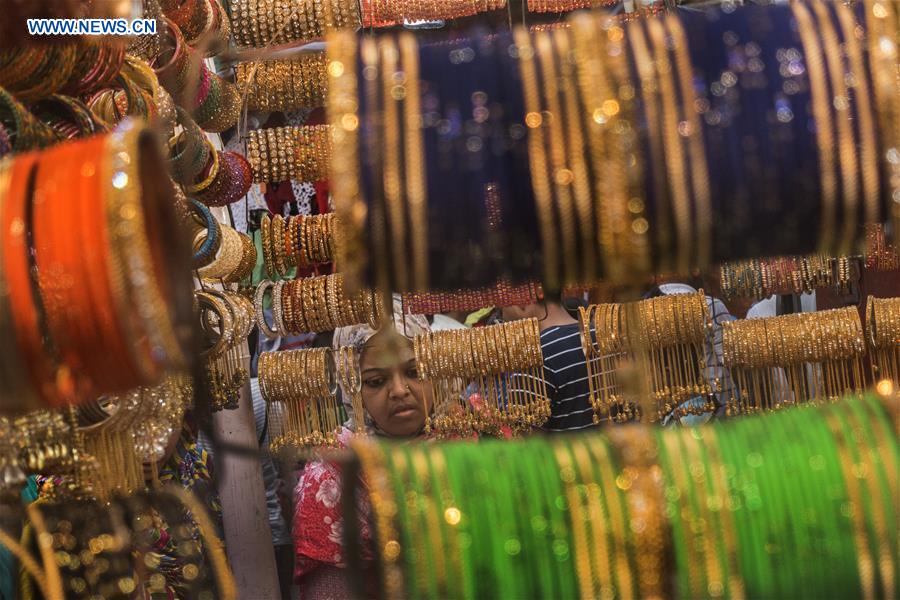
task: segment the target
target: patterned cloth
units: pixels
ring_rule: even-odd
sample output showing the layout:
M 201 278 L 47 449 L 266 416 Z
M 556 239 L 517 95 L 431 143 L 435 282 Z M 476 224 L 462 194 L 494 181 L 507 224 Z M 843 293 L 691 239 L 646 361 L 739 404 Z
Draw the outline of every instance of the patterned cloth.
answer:
M 346 566 L 343 545 L 343 521 L 341 503 L 342 475 L 340 466 L 331 462 L 316 460 L 307 464 L 294 492 L 295 508 L 292 528 L 296 560 L 295 565 L 295 581 L 299 582 L 306 575 L 323 565 L 342 568 Z M 372 561 L 371 532 L 369 527 L 370 503 L 367 493 L 358 496 L 358 508 L 361 545 L 359 549 L 364 561 Z M 346 446 L 353 435 L 350 429 L 343 428 L 339 436 L 340 445 Z

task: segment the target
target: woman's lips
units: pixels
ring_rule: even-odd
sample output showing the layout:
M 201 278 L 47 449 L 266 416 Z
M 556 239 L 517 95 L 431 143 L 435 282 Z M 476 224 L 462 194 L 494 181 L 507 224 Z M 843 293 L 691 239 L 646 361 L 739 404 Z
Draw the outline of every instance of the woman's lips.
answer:
M 405 405 L 394 408 L 391 412 L 391 417 L 407 417 L 413 415 L 417 410 L 417 405 Z

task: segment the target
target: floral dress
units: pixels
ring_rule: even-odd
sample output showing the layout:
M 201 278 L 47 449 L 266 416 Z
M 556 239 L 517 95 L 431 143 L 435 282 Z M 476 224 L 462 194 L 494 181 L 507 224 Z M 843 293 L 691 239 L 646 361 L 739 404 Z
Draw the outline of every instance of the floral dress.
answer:
M 299 582 L 302 578 L 321 566 L 346 568 L 343 546 L 343 521 L 341 501 L 342 475 L 340 465 L 316 459 L 306 465 L 294 492 L 295 506 L 292 528 L 295 552 L 295 581 Z M 363 493 L 358 496 L 358 512 L 360 519 L 361 556 L 364 561 L 372 561 L 372 553 L 370 545 L 371 535 L 369 523 L 370 503 L 367 494 Z M 352 433 L 345 428 L 340 435 L 341 445 L 346 445 Z

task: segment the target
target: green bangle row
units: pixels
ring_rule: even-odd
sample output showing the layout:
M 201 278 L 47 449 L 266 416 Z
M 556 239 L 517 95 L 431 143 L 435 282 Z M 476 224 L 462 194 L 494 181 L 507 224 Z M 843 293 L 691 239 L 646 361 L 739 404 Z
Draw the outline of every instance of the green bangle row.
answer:
M 658 430 L 651 435 L 638 427 L 599 433 L 511 442 L 495 440 L 382 446 L 388 487 L 396 502 L 390 513 L 402 550 L 396 563 L 403 583 L 392 588 L 412 598 L 639 597 L 653 586 L 659 568 L 662 596 L 748 598 L 895 597 L 896 591 L 897 466 L 900 461 L 896 433 L 880 400 L 872 395 L 825 406 L 805 406 L 694 429 Z M 649 505 L 660 512 L 641 513 Z

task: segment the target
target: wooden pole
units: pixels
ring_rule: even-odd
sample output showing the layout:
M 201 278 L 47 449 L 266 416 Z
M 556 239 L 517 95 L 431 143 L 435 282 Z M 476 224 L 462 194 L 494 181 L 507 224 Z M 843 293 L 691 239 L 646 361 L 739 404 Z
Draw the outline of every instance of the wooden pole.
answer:
M 222 507 L 226 551 L 229 564 L 234 574 L 239 598 L 250 600 L 277 600 L 281 597 L 260 460 L 251 453 L 234 453 L 222 448 L 215 453 L 216 475 Z M 241 390 L 239 407 L 234 410 L 223 410 L 213 414 L 212 427 L 217 439 L 225 444 L 254 449 L 258 446 L 249 382 Z

